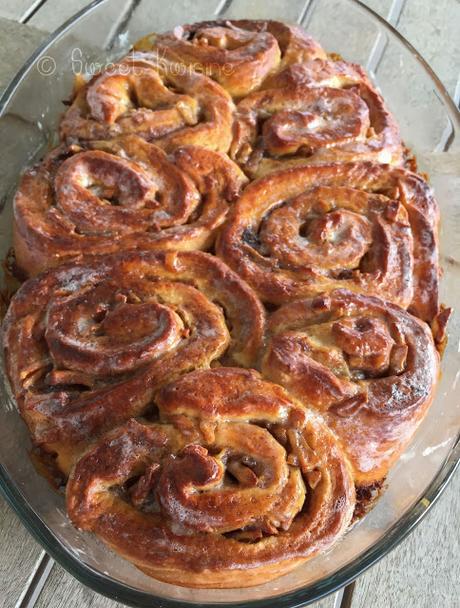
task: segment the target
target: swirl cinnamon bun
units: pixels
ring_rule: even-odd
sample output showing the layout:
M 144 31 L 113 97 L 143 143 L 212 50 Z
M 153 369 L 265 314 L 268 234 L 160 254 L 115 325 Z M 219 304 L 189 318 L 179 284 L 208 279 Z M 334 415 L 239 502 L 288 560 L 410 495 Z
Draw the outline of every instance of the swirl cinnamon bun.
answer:
M 194 372 L 165 387 L 156 398 L 160 421 L 153 423 L 132 421 L 103 438 L 77 464 L 67 484 L 67 507 L 70 518 L 77 527 L 94 532 L 110 546 L 149 575 L 164 581 L 192 587 L 237 587 L 254 585 L 278 577 L 329 546 L 340 537 L 350 522 L 355 502 L 354 487 L 348 464 L 334 436 L 316 415 L 296 404 L 281 387 L 261 380 L 257 372 L 232 367 Z
M 263 308 L 251 290 L 217 258 L 201 252 L 129 252 L 104 256 L 93 256 L 81 263 L 61 266 L 25 283 L 13 298 L 4 323 L 4 346 L 8 376 L 21 413 L 29 427 L 35 445 L 56 456 L 57 467 L 66 473 L 83 446 L 98 434 L 148 410 L 153 394 L 161 386 L 184 373 L 213 364 L 253 365 L 261 344 L 264 322 Z
M 346 290 L 336 290 L 326 294 L 288 304 L 274 312 L 268 323 L 269 338 L 262 366 L 264 376 L 284 386 L 306 405 L 320 411 L 329 427 L 335 432 L 352 465 L 354 477 L 358 486 L 371 486 L 384 478 L 411 438 L 431 403 L 439 371 L 439 357 L 428 325 L 402 309 L 376 297 L 358 295 Z
M 302 28 L 274 21 L 242 20 L 216 20 L 180 26 L 169 32 L 162 34 L 151 34 L 138 41 L 133 48 L 138 51 L 150 51 L 155 50 L 159 57 L 184 64 L 213 78 L 233 96 L 238 98 L 246 95 L 259 87 L 267 76 L 292 64 L 318 58 L 326 59 L 326 52 Z
M 397 124 L 387 109 L 381 96 L 372 85 L 361 66 L 340 61 L 317 59 L 306 63 L 293 65 L 265 81 L 261 90 L 249 95 L 238 104 L 232 145 L 230 151 L 231 157 L 241 164 L 247 174 L 255 178 L 286 167 L 328 162 L 365 160 L 400 165 L 404 162 L 404 151 Z
M 150 54 L 133 53 L 117 64 L 96 75 L 88 82 L 78 87 L 69 108 L 62 117 L 59 130 L 62 139 L 68 143 L 96 140 L 105 140 L 124 135 L 135 134 L 169 151 L 181 145 L 199 145 L 216 151 L 227 152 L 230 145 L 234 106 L 229 94 L 214 81 L 189 69 L 185 65 L 172 63 Z
M 330 56 L 299 27 L 273 21 L 219 20 L 186 25 L 141 39 L 127 56 L 86 81 L 80 76 L 59 127 L 60 145 L 22 176 L 13 204 L 14 270 L 28 279 L 12 299 L 3 324 L 3 350 L 13 396 L 31 435 L 33 463 L 55 486 L 67 484 L 67 508 L 71 521 L 80 529 L 91 531 L 148 575 L 172 584 L 208 588 L 232 588 L 266 583 L 327 549 L 375 502 L 389 471 L 417 429 L 433 399 L 450 310 L 438 304 L 438 206 L 426 181 L 408 168 L 417 168 L 383 99 L 362 67 Z
M 423 319 L 430 322 L 438 312 L 438 251 L 437 247 L 438 207 L 429 187 L 422 178 L 403 169 L 368 163 L 338 163 L 329 165 L 293 168 L 269 175 L 250 184 L 245 190 L 220 234 L 217 253 L 248 282 L 265 302 L 281 305 L 294 298 L 308 297 L 329 290 L 341 287 L 382 297 L 410 310 Z
M 14 200 L 14 243 L 17 265 L 22 273 L 31 276 L 51 266 L 77 259 L 86 253 L 110 253 L 127 249 L 168 249 L 183 250 L 206 249 L 213 244 L 217 229 L 224 222 L 230 203 L 235 199 L 247 179 L 237 166 L 225 155 L 195 146 L 186 146 L 177 149 L 169 156 L 159 148 L 135 136 L 126 136 L 107 142 L 95 142 L 88 148 L 61 146 L 50 153 L 41 164 L 24 173 Z

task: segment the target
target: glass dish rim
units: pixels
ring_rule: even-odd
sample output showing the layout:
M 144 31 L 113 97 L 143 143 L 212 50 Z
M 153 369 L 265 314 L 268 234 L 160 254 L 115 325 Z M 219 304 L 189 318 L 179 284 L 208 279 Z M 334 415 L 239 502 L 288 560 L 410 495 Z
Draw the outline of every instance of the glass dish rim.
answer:
M 422 520 L 444 491 L 460 463 L 460 430 L 448 456 L 421 496 L 415 502 L 391 527 L 384 536 L 373 545 L 335 573 L 327 575 L 314 583 L 289 593 L 264 599 L 239 602 L 225 602 L 198 604 L 204 608 L 246 607 L 259 608 L 270 606 L 284 608 L 297 608 L 321 599 L 353 581 L 402 542 Z M 58 541 L 25 499 L 3 465 L 0 462 L 0 492 L 18 516 L 24 526 L 52 558 L 82 583 L 100 594 L 132 606 L 143 607 L 155 605 L 156 601 L 165 608 L 178 608 L 182 606 L 198 606 L 196 602 L 170 599 L 133 588 L 97 571 L 76 558 Z M 460 113 L 453 100 L 436 74 L 414 47 L 389 23 L 360 0 L 347 0 L 372 17 L 408 50 L 431 79 L 448 112 L 449 118 L 460 130 Z M 80 19 L 101 4 L 109 3 L 111 0 L 94 0 L 72 16 L 46 38 L 30 56 L 8 84 L 0 98 L 0 117 L 23 78 L 39 56 Z

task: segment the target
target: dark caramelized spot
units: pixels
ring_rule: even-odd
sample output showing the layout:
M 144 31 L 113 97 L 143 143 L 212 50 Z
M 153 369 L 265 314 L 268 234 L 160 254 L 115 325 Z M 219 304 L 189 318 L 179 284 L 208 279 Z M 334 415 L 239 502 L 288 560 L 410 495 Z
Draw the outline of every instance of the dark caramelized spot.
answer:
M 242 238 L 243 242 L 255 249 L 259 249 L 261 245 L 260 241 L 257 235 L 250 229 L 246 229 L 243 231 Z
M 154 500 L 154 492 L 159 479 L 160 471 L 160 465 L 157 463 L 151 463 L 146 469 L 144 473 L 127 488 L 128 493 L 131 503 L 138 508 L 144 508 L 148 506 L 152 507 Z
M 385 479 L 382 479 L 371 484 L 365 485 L 358 485 L 356 488 L 356 504 L 353 516 L 353 522 L 354 522 L 364 517 L 375 505 L 378 499 L 384 490 L 385 488 Z

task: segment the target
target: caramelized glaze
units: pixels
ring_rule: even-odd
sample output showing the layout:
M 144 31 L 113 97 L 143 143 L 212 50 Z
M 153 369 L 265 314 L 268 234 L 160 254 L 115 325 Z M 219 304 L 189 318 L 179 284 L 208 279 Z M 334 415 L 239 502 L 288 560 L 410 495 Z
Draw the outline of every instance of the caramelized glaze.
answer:
M 26 283 L 13 298 L 4 323 L 4 342 L 8 375 L 21 413 L 28 425 L 35 444 L 48 452 L 56 455 L 58 466 L 66 473 L 87 442 L 104 431 L 150 410 L 153 395 L 163 384 L 193 369 L 207 367 L 214 363 L 253 366 L 261 344 L 264 321 L 264 310 L 249 288 L 231 271 L 215 257 L 199 252 L 134 252 L 90 259 L 83 263 L 60 267 Z
M 438 207 L 425 176 L 416 174 L 416 164 L 381 96 L 361 67 L 328 54 L 300 27 L 273 21 L 219 20 L 180 26 L 169 32 L 144 36 L 128 55 L 85 82 L 81 76 L 59 126 L 60 145 L 23 174 L 14 201 L 14 267 L 28 280 L 13 297 L 3 327 L 3 346 L 12 393 L 31 434 L 33 460 L 54 486 L 67 486 L 67 511 L 74 526 L 91 532 L 147 574 L 169 583 L 193 587 L 227 588 L 264 584 L 330 548 L 356 519 L 364 516 L 384 489 L 387 474 L 413 436 L 433 398 L 451 310 L 439 304 Z
M 291 64 L 316 58 L 326 58 L 326 54 L 317 42 L 307 35 L 302 28 L 274 21 L 228 20 L 218 20 L 179 26 L 167 33 L 158 35 L 152 34 L 143 38 L 134 46 L 135 50 L 154 52 L 160 57 L 177 62 L 204 73 L 214 79 L 234 97 L 239 98 L 258 88 L 267 76 Z
M 160 420 L 156 424 L 133 421 L 111 433 L 83 456 L 74 469 L 67 485 L 67 508 L 73 523 L 80 528 L 96 532 L 103 540 L 147 573 L 161 580 L 187 586 L 214 587 L 248 586 L 277 577 L 327 548 L 342 535 L 351 519 L 355 503 L 354 487 L 348 464 L 335 438 L 318 416 L 299 405 L 279 386 L 263 381 L 255 371 L 235 368 L 195 371 L 165 387 L 156 398 Z
M 269 337 L 261 368 L 267 378 L 284 386 L 307 406 L 321 412 L 329 427 L 334 430 L 351 462 L 357 486 L 368 486 L 382 481 L 412 436 L 431 403 L 439 372 L 439 357 L 428 325 L 400 308 L 377 298 L 356 294 L 342 289 L 312 298 L 285 305 L 271 315 L 268 326 Z
M 294 64 L 264 81 L 262 89 L 247 96 L 238 104 L 230 154 L 253 179 L 287 167 L 330 162 L 367 160 L 375 162 L 401 165 L 406 159 L 397 123 L 388 111 L 381 96 L 373 86 L 361 67 L 341 61 L 318 59 L 302 63 Z
M 209 248 L 213 243 L 219 226 L 224 222 L 230 204 L 234 202 L 247 179 L 235 164 L 226 155 L 195 146 L 185 146 L 178 148 L 169 156 L 158 147 L 131 134 L 115 140 L 94 143 L 88 148 L 62 146 L 52 151 L 41 164 L 27 171 L 23 176 L 14 200 L 14 220 L 13 233 L 17 265 L 25 275 L 32 276 L 49 267 L 80 258 L 87 252 L 104 254 L 129 249 L 155 249 L 192 250 Z
M 105 140 L 124 135 L 136 135 L 169 151 L 183 145 L 199 145 L 215 151 L 227 152 L 230 144 L 234 106 L 228 93 L 212 80 L 181 65 L 169 62 L 155 54 L 132 53 L 114 66 L 110 66 L 77 89 L 68 109 L 60 121 L 60 137 L 69 144 L 78 141 Z
M 368 163 L 335 163 L 328 165 L 293 168 L 275 173 L 253 182 L 245 189 L 221 233 L 217 247 L 218 254 L 250 284 L 264 301 L 280 305 L 294 298 L 309 296 L 339 287 L 380 296 L 409 309 L 424 320 L 431 321 L 438 312 L 438 283 L 439 279 L 437 239 L 439 210 L 430 188 L 419 176 L 403 169 Z

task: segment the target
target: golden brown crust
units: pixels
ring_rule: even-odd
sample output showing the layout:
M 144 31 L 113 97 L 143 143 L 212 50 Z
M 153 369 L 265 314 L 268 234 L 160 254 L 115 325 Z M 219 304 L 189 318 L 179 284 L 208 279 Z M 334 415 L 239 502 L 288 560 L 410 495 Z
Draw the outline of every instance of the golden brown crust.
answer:
M 137 51 L 155 51 L 160 58 L 182 63 L 213 78 L 233 96 L 239 98 L 258 88 L 267 76 L 291 64 L 317 58 L 326 58 L 326 54 L 317 42 L 307 35 L 302 28 L 273 21 L 229 20 L 216 20 L 180 26 L 169 32 L 162 34 L 151 34 L 138 41 L 134 47 Z
M 364 69 L 326 52 L 302 28 L 274 21 L 218 20 L 186 25 L 141 39 L 127 56 L 85 82 L 81 74 L 59 127 L 61 145 L 23 175 L 14 202 L 15 276 L 23 278 L 47 271 L 24 284 L 12 300 L 3 325 L 3 346 L 12 392 L 33 439 L 32 461 L 55 487 L 67 485 L 68 516 L 78 528 L 92 532 L 147 574 L 165 582 L 192 587 L 225 588 L 259 585 L 281 576 L 332 545 L 355 520 L 364 516 L 383 490 L 386 475 L 412 437 L 433 399 L 450 311 L 438 303 L 438 207 L 424 174 L 416 175 L 416 159 L 401 140 L 398 126 Z
M 264 313 L 262 307 L 249 288 L 217 258 L 200 252 L 133 252 L 111 256 L 87 258 L 83 263 L 60 267 L 25 283 L 13 299 L 4 323 L 4 345 L 8 375 L 21 412 L 30 428 L 35 444 L 57 454 L 59 466 L 67 472 L 72 460 L 85 442 L 101 432 L 147 411 L 153 395 L 160 386 L 188 371 L 216 363 L 252 366 L 260 347 L 264 323 Z
M 360 65 L 340 60 L 334 60 L 324 57 L 312 57 L 297 61 L 293 61 L 282 70 L 272 75 L 264 81 L 262 89 L 268 89 L 289 88 L 295 86 L 300 86 L 343 88 L 347 88 L 362 84 L 372 86 L 370 81 L 365 71 Z
M 329 162 L 366 160 L 383 163 L 402 165 L 405 157 L 397 123 L 388 111 L 381 96 L 373 86 L 360 66 L 320 59 L 305 63 L 293 65 L 265 81 L 262 90 L 247 96 L 238 104 L 232 145 L 230 151 L 231 157 L 241 164 L 247 174 L 254 178 L 288 167 Z
M 191 373 L 160 391 L 156 401 L 159 411 L 159 422 L 154 424 L 132 421 L 104 438 L 79 461 L 70 477 L 67 489 L 67 508 L 73 523 L 80 528 L 93 531 L 118 552 L 149 574 L 167 582 L 194 587 L 242 587 L 268 581 L 285 573 L 320 551 L 326 550 L 346 529 L 351 519 L 355 503 L 354 487 L 348 464 L 333 435 L 316 415 L 295 404 L 281 387 L 262 381 L 256 371 L 233 368 L 222 368 Z
M 96 75 L 86 84 L 78 89 L 70 106 L 61 119 L 60 128 L 61 138 L 68 143 L 96 140 L 105 140 L 124 135 L 137 135 L 169 151 L 184 145 L 199 145 L 215 151 L 226 152 L 230 146 L 234 106 L 228 93 L 212 80 L 181 65 L 158 59 L 156 55 L 133 52 L 117 64 Z
M 431 320 L 431 328 L 434 340 L 439 353 L 442 356 L 446 346 L 448 338 L 447 333 L 447 328 L 450 317 L 452 313 L 452 308 L 447 307 L 443 304 L 441 304 L 437 315 Z
M 438 251 L 437 247 L 438 207 L 427 184 L 418 176 L 403 169 L 368 163 L 338 163 L 329 165 L 293 168 L 267 176 L 250 184 L 239 199 L 220 235 L 217 247 L 218 254 L 250 284 L 264 301 L 280 305 L 294 298 L 309 296 L 339 287 L 377 295 L 406 307 L 425 320 L 430 321 L 438 312 Z
M 24 173 L 14 201 L 14 240 L 17 264 L 23 273 L 32 276 L 49 267 L 71 260 L 76 260 L 89 251 L 95 254 L 131 249 L 166 249 L 183 250 L 206 249 L 213 244 L 217 230 L 224 221 L 229 207 L 247 180 L 237 166 L 225 155 L 196 146 L 182 146 L 168 156 L 159 148 L 133 135 L 106 142 L 94 142 L 88 150 L 76 146 L 56 148 L 40 165 Z
M 411 438 L 431 403 L 439 372 L 439 357 L 428 325 L 398 307 L 377 298 L 355 294 L 345 290 L 337 290 L 315 298 L 297 301 L 282 307 L 271 316 L 268 327 L 269 337 L 262 365 L 264 376 L 284 386 L 306 406 L 315 408 L 321 412 L 330 428 L 334 430 L 351 462 L 357 486 L 368 486 L 382 481 Z

